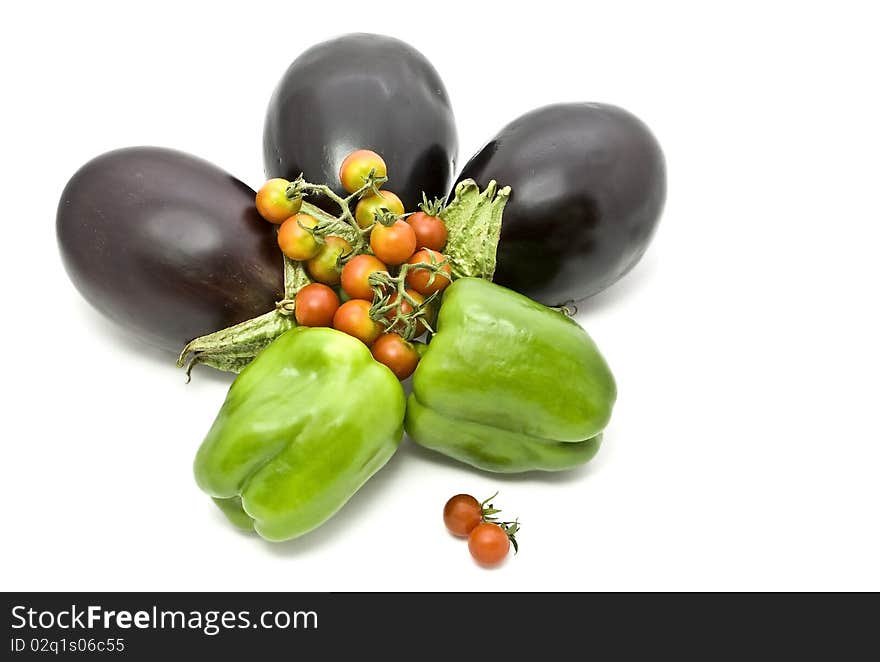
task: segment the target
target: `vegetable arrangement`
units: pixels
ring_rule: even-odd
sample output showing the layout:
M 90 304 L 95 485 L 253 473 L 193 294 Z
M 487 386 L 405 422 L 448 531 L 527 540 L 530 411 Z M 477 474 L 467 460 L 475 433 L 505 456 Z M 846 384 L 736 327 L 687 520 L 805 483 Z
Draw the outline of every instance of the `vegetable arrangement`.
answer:
M 573 302 L 600 291 L 626 273 L 644 252 L 656 226 L 665 194 L 665 170 L 659 145 L 644 125 L 624 110 L 599 104 L 567 104 L 536 110 L 509 124 L 471 160 L 449 192 L 457 147 L 455 125 L 442 81 L 422 55 L 399 40 L 360 34 L 341 37 L 306 50 L 288 69 L 271 100 L 263 136 L 267 181 L 256 192 L 216 167 L 177 151 L 145 147 L 117 150 L 90 161 L 70 179 L 58 206 L 57 229 L 62 259 L 73 282 L 90 303 L 138 337 L 179 354 L 178 363 L 189 374 L 197 363 L 239 374 L 195 458 L 195 480 L 234 524 L 274 541 L 298 537 L 325 522 L 393 455 L 405 431 L 416 443 L 477 468 L 494 472 L 557 471 L 578 466 L 596 455 L 616 398 L 615 380 L 594 342 L 570 317 Z M 443 512 L 449 530 L 467 536 L 476 561 L 488 566 L 504 560 L 520 524 L 497 521 L 493 505 L 458 494 Z M 400 382 L 412 376 L 412 392 L 407 399 Z

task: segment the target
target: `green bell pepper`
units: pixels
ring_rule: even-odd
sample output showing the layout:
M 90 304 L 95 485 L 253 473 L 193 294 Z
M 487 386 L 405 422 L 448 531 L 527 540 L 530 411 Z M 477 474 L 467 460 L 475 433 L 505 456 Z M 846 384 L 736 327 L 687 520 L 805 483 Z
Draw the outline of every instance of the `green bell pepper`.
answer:
M 437 330 L 415 372 L 406 415 L 406 431 L 419 444 L 484 470 L 499 472 L 568 469 L 590 460 L 597 452 L 616 397 L 616 385 L 607 364 L 586 332 L 573 320 L 522 295 L 481 279 L 463 278 L 454 282 L 444 293 L 437 322 Z
M 197 485 L 212 497 L 235 526 L 254 529 L 265 539 L 276 541 L 297 537 L 317 527 L 333 515 L 392 456 L 402 439 L 405 398 L 400 382 L 388 368 L 374 361 L 368 348 L 358 340 L 331 328 L 298 328 L 285 332 L 258 355 L 233 382 L 222 408 L 196 456 L 194 467 Z

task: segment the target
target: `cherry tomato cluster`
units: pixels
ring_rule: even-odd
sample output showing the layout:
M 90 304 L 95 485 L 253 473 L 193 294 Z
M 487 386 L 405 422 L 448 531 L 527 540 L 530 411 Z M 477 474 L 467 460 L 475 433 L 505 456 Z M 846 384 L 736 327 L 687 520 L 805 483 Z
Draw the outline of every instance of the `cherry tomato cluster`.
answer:
M 452 281 L 451 267 L 442 252 L 447 242 L 447 229 L 440 215 L 443 202 L 423 200 L 419 211 L 407 215 L 400 197 L 380 187 L 387 179 L 387 167 L 381 156 L 370 150 L 360 149 L 348 155 L 340 167 L 339 180 L 349 195 L 343 202 L 356 201 L 353 214 L 342 214 L 355 223 L 363 239 L 359 250 L 343 237 L 333 235 L 330 227 L 302 210 L 302 198 L 288 180 L 274 178 L 265 183 L 256 196 L 256 207 L 264 219 L 279 226 L 277 236 L 279 247 L 289 259 L 302 262 L 313 283 L 301 288 L 294 299 L 294 313 L 298 324 L 305 326 L 330 326 L 357 338 L 369 346 L 375 359 L 388 366 L 401 381 L 413 373 L 419 359 L 419 352 L 411 341 L 429 330 L 439 295 Z
M 458 494 L 449 499 L 444 507 L 443 516 L 445 525 L 451 534 L 461 537 L 467 537 L 469 550 L 473 558 L 483 566 L 492 566 L 500 564 L 507 557 L 511 544 L 518 553 L 518 544 L 515 536 L 520 527 L 518 521 L 508 522 L 499 521 L 495 515 L 501 511 L 495 508 L 491 502 L 498 493 L 481 502 L 469 494 Z

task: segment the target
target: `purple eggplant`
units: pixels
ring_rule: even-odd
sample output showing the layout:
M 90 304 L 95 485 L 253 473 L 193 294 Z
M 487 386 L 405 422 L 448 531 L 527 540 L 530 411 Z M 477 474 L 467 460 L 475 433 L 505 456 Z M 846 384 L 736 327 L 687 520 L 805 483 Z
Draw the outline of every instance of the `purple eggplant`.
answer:
M 78 290 L 96 309 L 148 343 L 176 353 L 192 339 L 270 311 L 283 292 L 282 259 L 275 240 L 274 227 L 260 218 L 254 206 L 255 192 L 239 180 L 204 160 L 168 148 L 134 147 L 108 152 L 90 161 L 76 172 L 63 191 L 57 213 L 57 236 L 65 268 Z
M 389 180 L 384 187 L 398 195 L 408 211 L 415 211 L 423 192 L 430 197 L 445 195 L 451 182 L 458 146 L 454 117 L 444 85 L 436 70 L 421 53 L 398 39 L 372 34 L 349 34 L 316 45 L 302 53 L 288 68 L 271 98 L 266 117 L 263 142 L 265 172 L 268 178 L 277 177 L 292 179 L 302 172 L 307 181 L 327 184 L 344 195 L 338 177 L 342 161 L 352 151 L 362 148 L 378 152 L 387 163 Z M 335 214 L 339 212 L 332 204 L 315 198 L 318 204 Z
M 655 137 L 639 119 L 619 107 L 594 103 L 569 103 L 548 106 L 529 112 L 507 125 L 466 164 L 458 180 L 473 179 L 482 187 L 494 180 L 513 189 L 504 212 L 494 281 L 550 305 L 580 300 L 602 291 L 627 273 L 641 259 L 657 227 L 667 191 L 664 156 Z

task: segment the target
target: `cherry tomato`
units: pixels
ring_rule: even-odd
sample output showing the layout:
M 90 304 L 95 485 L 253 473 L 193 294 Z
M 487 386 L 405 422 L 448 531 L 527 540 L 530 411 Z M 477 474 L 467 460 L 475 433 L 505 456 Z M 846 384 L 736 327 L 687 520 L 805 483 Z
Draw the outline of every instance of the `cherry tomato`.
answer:
M 355 218 L 358 224 L 362 228 L 366 228 L 375 222 L 375 212 L 383 208 L 385 208 L 394 213 L 399 215 L 404 213 L 404 205 L 398 196 L 391 191 L 381 190 L 378 195 L 370 195 L 361 199 L 357 204 L 355 208 Z
M 267 181 L 257 192 L 255 201 L 258 212 L 264 219 L 274 224 L 281 224 L 287 219 L 299 212 L 302 204 L 302 198 L 288 199 L 286 195 L 286 190 L 290 183 L 287 179 L 275 178 Z
M 443 220 L 436 216 L 432 216 L 422 211 L 413 213 L 405 220 L 413 229 L 416 235 L 417 241 L 417 247 L 431 249 L 437 251 L 442 251 L 447 242 L 447 229 Z
M 508 555 L 510 544 L 508 534 L 497 524 L 489 522 L 481 522 L 472 529 L 468 536 L 468 544 L 469 550 L 474 559 L 481 564 L 489 566 L 499 564 Z
M 398 265 L 407 261 L 413 254 L 416 248 L 416 237 L 412 227 L 402 220 L 398 220 L 388 227 L 378 223 L 373 229 L 370 237 L 370 245 L 375 255 L 387 265 Z
M 352 152 L 345 158 L 340 168 L 339 177 L 344 189 L 351 194 L 364 186 L 366 179 L 372 170 L 375 177 L 387 177 L 387 167 L 381 156 L 371 150 L 361 149 Z
M 341 281 L 342 287 L 349 296 L 354 299 L 361 299 L 372 302 L 374 293 L 369 281 L 370 274 L 377 272 L 387 272 L 387 266 L 374 256 L 365 254 L 361 254 L 351 259 L 343 268 L 341 274 Z
M 406 279 L 406 284 L 418 292 L 426 296 L 445 289 L 451 282 L 451 269 L 448 262 L 442 267 L 440 272 L 434 274 L 433 283 L 429 283 L 433 272 L 423 269 L 412 269 L 407 272 Z M 445 256 L 430 249 L 421 249 L 409 259 L 408 264 L 436 264 L 446 260 Z
M 406 293 L 419 305 L 423 304 L 425 297 L 414 290 L 407 288 Z M 413 312 L 413 307 L 408 300 L 405 299 L 401 302 L 400 309 L 401 314 L 408 314 Z M 415 331 L 415 337 L 419 336 L 427 329 L 421 319 L 417 323 Z M 392 309 L 386 313 L 385 318 L 392 322 L 396 316 L 396 310 Z M 398 323 L 389 330 L 400 333 L 403 333 L 402 323 Z M 398 296 L 395 291 L 389 298 L 389 303 L 393 303 L 397 301 Z M 433 323 L 433 310 L 429 310 L 427 316 L 429 323 Z
M 339 257 L 348 253 L 352 250 L 351 246 L 345 239 L 335 236 L 328 236 L 324 238 L 324 243 L 315 256 L 306 262 L 306 269 L 312 279 L 327 285 L 334 285 L 340 282 L 340 274 L 341 270 L 338 264 Z
M 454 535 L 464 537 L 468 535 L 482 520 L 482 506 L 473 496 L 465 494 L 458 494 L 449 499 L 444 507 L 443 514 L 444 523 L 449 531 Z
M 339 298 L 334 290 L 326 285 L 319 283 L 312 283 L 299 290 L 295 297 L 295 317 L 298 324 L 302 326 L 315 327 L 328 327 L 332 324 L 334 315 L 340 305 Z
M 368 346 L 372 345 L 384 330 L 383 325 L 369 316 L 371 304 L 363 299 L 353 299 L 346 302 L 339 307 L 333 317 L 333 328 L 359 339 Z
M 372 355 L 376 361 L 385 365 L 402 381 L 411 375 L 417 366 L 420 357 L 413 344 L 405 340 L 399 335 L 395 333 L 385 333 L 375 340 L 371 348 Z
M 278 230 L 277 239 L 280 248 L 287 257 L 293 260 L 304 261 L 313 258 L 319 252 L 321 245 L 314 235 L 305 228 L 313 228 L 319 224 L 316 218 L 304 213 L 299 213 L 292 216 L 283 222 Z

